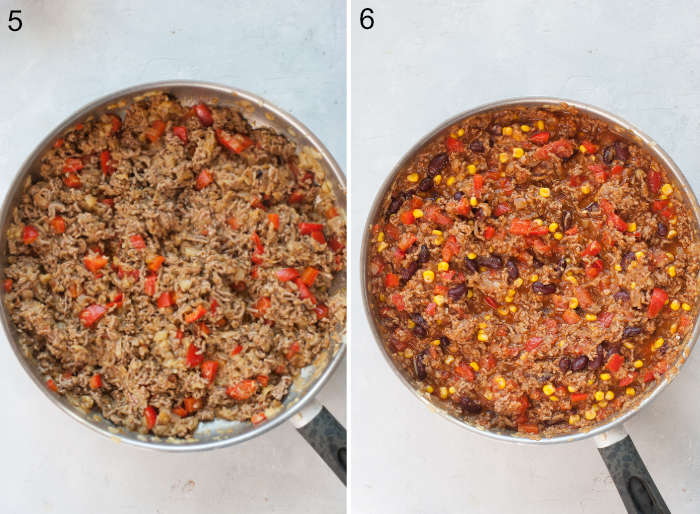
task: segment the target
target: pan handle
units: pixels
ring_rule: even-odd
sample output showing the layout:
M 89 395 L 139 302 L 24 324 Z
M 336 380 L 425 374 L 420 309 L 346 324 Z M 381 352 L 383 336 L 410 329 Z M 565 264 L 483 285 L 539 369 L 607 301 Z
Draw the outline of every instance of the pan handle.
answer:
M 671 514 L 629 435 L 621 424 L 595 437 L 596 443 L 600 454 L 607 467 L 611 477 L 626 508 L 629 513 L 652 514 Z
M 334 472 L 346 486 L 347 453 L 346 430 L 338 421 L 323 405 L 312 399 L 290 419 L 297 430 Z

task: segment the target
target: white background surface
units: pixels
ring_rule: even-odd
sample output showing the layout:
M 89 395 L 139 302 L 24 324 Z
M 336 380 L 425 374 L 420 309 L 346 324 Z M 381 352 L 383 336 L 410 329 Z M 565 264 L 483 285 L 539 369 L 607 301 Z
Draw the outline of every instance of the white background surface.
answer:
M 196 79 L 223 83 L 255 92 L 299 118 L 325 143 L 343 167 L 345 160 L 345 3 L 339 0 L 182 2 L 175 1 L 123 2 L 4 1 L 0 1 L 0 44 L 3 68 L 0 90 L 0 189 L 3 194 L 22 161 L 55 125 L 83 105 L 103 95 L 134 84 L 167 79 Z M 345 488 L 288 423 L 242 445 L 205 453 L 175 455 L 141 450 L 107 440 L 70 420 L 47 400 L 25 376 L 4 337 L 0 335 L 0 403 L 3 407 L 0 441 L 0 512 L 5 513 L 146 513 L 225 512 L 336 513 L 345 511 Z M 318 397 L 345 424 L 345 367 L 341 366 Z M 6 24 L 10 8 L 23 10 L 24 29 L 12 34 Z
M 517 1 L 440 1 L 410 2 L 397 1 L 353 2 L 351 13 L 352 55 L 352 185 L 353 285 L 359 284 L 360 239 L 366 214 L 380 184 L 397 161 L 419 139 L 448 117 L 486 102 L 515 96 L 550 95 L 581 100 L 617 113 L 656 139 L 686 173 L 696 192 L 700 190 L 700 116 L 698 11 L 696 2 L 604 1 L 589 2 Z M 464 430 L 434 414 L 417 401 L 388 368 L 374 342 L 364 317 L 359 286 L 351 293 L 354 310 L 352 356 L 352 512 L 421 513 L 483 512 L 572 513 L 625 512 L 592 440 L 551 447 L 520 446 L 494 441 Z M 679 377 L 657 400 L 626 425 L 672 513 L 700 512 L 700 408 L 700 356 L 696 350 Z M 358 26 L 362 7 L 374 8 L 375 27 L 367 32 Z

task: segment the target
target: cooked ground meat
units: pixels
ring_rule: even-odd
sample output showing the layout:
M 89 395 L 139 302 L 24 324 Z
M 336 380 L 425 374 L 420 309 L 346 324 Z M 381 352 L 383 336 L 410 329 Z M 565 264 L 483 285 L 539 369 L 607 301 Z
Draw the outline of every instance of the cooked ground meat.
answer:
M 261 423 L 282 402 L 295 375 L 331 344 L 336 328 L 345 321 L 344 291 L 330 289 L 334 276 L 345 273 L 345 223 L 319 163 L 308 149 L 299 152 L 291 141 L 267 128 L 254 129 L 238 111 L 224 106 L 187 106 L 162 93 L 131 102 L 122 120 L 116 113 L 89 119 L 69 130 L 42 159 L 39 175 L 29 182 L 7 228 L 9 264 L 5 270 L 5 302 L 24 348 L 47 377 L 47 386 L 89 408 L 94 406 L 115 424 L 145 433 L 182 437 L 193 433 L 200 422 L 220 418 Z
M 654 386 L 678 357 L 695 318 L 700 246 L 693 216 L 665 169 L 645 150 L 603 122 L 563 105 L 503 109 L 467 118 L 427 144 L 395 180 L 375 222 L 369 251 L 368 284 L 374 312 L 388 352 L 420 390 L 465 419 L 486 428 L 547 436 L 593 426 L 622 411 Z

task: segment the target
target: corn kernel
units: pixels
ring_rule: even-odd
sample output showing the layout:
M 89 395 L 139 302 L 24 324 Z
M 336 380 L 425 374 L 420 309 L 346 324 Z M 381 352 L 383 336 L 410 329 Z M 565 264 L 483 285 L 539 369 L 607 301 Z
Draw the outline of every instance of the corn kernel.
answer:
M 545 198 L 549 198 L 551 193 L 549 188 L 545 187 L 541 187 L 539 190 L 539 195 Z
M 628 342 L 624 342 L 623 345 L 624 346 L 629 349 L 631 350 L 634 349 L 634 345 L 632 343 Z
M 467 255 L 468 259 L 472 260 L 476 259 L 477 255 L 473 252 L 469 252 Z
M 477 339 L 482 342 L 487 342 L 489 339 L 488 334 L 480 330 L 477 335 Z
M 509 157 L 507 153 L 503 152 L 499 154 L 499 161 L 502 163 L 506 163 L 509 159 Z
M 615 271 L 619 271 L 618 272 L 622 271 L 622 268 L 620 264 L 615 264 L 614 267 Z
M 635 222 L 629 222 L 627 226 L 627 231 L 630 232 L 635 232 L 637 228 L 637 226 Z
M 570 415 L 569 420 L 569 424 L 571 425 L 575 425 L 579 423 L 580 421 L 580 415 L 574 414 L 575 415 Z
M 571 393 L 575 393 L 577 391 L 577 387 L 573 386 L 574 385 L 569 385 L 567 388 L 567 390 Z
M 606 381 L 610 380 L 611 376 L 609 373 L 601 373 L 600 378 L 601 380 Z
M 596 418 L 596 412 L 594 409 L 590 409 L 586 411 L 585 411 L 584 415 L 587 420 L 592 420 Z
M 442 295 L 438 295 L 440 294 L 436 295 L 433 298 L 434 303 L 438 306 L 440 306 L 445 303 L 445 297 Z
M 543 391 L 547 396 L 552 395 L 555 391 L 555 387 L 550 384 L 545 384 L 543 387 Z
M 455 357 L 452 355 L 448 355 L 445 359 L 444 361 L 446 365 L 448 365 L 452 364 L 453 361 L 454 363 Z
M 544 122 L 542 120 L 538 120 L 536 123 L 538 130 L 543 130 L 544 128 Z
M 678 328 L 678 324 L 677 323 L 673 323 L 670 327 L 669 330 L 671 334 L 675 334 L 676 333 Z
M 468 289 L 467 292 L 467 298 L 469 299 L 473 297 L 473 291 L 472 289 Z
M 432 283 L 435 277 L 434 271 L 430 270 L 425 270 L 422 275 L 423 275 L 423 280 L 428 283 Z
M 563 238 L 563 234 L 560 232 L 555 232 L 553 235 L 554 239 L 559 240 L 561 240 Z
M 538 276 L 537 274 L 532 274 L 530 277 L 530 281 L 534 283 L 535 282 L 537 281 L 539 277 Z
M 670 304 L 670 306 L 671 310 L 676 311 L 678 311 L 680 308 L 680 303 L 679 301 L 674 299 Z
M 414 209 L 412 212 L 414 218 L 419 218 L 423 217 L 424 214 L 422 210 L 420 209 Z
M 498 309 L 498 313 L 502 316 L 506 316 L 508 313 L 508 309 L 505 307 L 501 307 Z
M 430 232 L 434 235 L 438 236 L 442 236 L 443 235 L 442 231 L 435 229 Z
M 385 238 L 385 236 L 384 232 L 379 232 L 379 234 L 377 236 L 377 241 L 379 242 L 383 242 Z
M 515 313 L 517 310 L 517 306 L 513 305 L 511 305 L 508 307 L 511 313 Z
M 465 131 L 463 128 L 460 128 L 457 132 L 458 137 L 462 137 L 464 135 Z
M 483 395 L 487 400 L 491 401 L 493 398 L 493 393 L 492 395 L 491 391 L 486 391 Z
M 587 149 L 586 148 L 583 144 L 579 146 L 579 149 L 580 153 L 585 154 L 587 153 Z
M 451 394 L 452 395 L 456 393 L 456 388 L 454 386 L 450 386 L 448 390 L 449 394 Z
M 437 246 L 442 245 L 444 241 L 444 238 L 441 236 L 437 236 L 434 241 Z
M 638 260 L 642 260 L 645 255 L 646 254 L 642 251 L 639 251 L 635 252 L 635 258 Z
M 577 280 L 574 276 L 569 273 L 567 273 L 564 278 L 568 281 L 575 285 L 578 285 L 578 281 Z
M 581 186 L 581 190 L 583 194 L 588 194 L 591 192 L 591 188 L 589 184 L 584 184 Z
M 513 157 L 519 159 L 524 156 L 524 151 L 522 148 L 518 147 L 517 147 L 513 149 Z
M 409 319 L 407 323 L 407 325 L 409 329 L 413 329 L 415 327 L 415 323 L 414 321 Z
M 440 261 L 437 266 L 439 271 L 443 271 L 444 272 L 449 270 L 449 263 L 445 261 Z
M 478 372 L 480 368 L 477 362 L 473 361 L 469 364 L 474 371 Z
M 429 393 L 433 393 L 434 391 L 434 390 L 433 386 L 429 385 L 424 389 Z
M 450 186 L 454 184 L 456 180 L 455 177 L 451 177 L 453 176 L 449 177 L 448 178 L 446 182 L 447 185 Z
M 431 345 L 436 346 L 440 346 L 441 343 L 439 339 L 434 339 L 436 340 L 431 341 Z
M 576 297 L 572 297 L 569 301 L 569 308 L 573 310 L 577 308 L 579 304 L 579 302 L 577 298 Z
M 660 190 L 662 194 L 667 196 L 672 194 L 673 192 L 673 188 L 671 184 L 665 183 L 661 188 L 661 190 Z
M 634 281 L 630 283 L 630 287 L 631 289 L 635 289 L 637 285 Z
M 386 298 L 384 294 L 382 293 L 381 292 L 379 298 L 381 302 L 385 302 L 386 300 Z
M 605 408 L 608 404 L 609 403 L 605 400 L 603 400 L 598 403 L 598 404 L 601 408 Z
M 676 237 L 677 235 L 677 231 L 674 229 L 673 229 L 668 232 L 667 237 L 668 239 L 672 239 Z
M 513 284 L 514 286 L 514 287 L 518 288 L 518 287 L 522 286 L 523 282 L 523 279 L 519 277 L 519 278 L 516 279 Z
M 439 394 L 440 398 L 445 399 L 447 399 L 448 395 L 448 388 L 443 386 L 439 388 Z
M 671 225 L 675 225 L 677 222 L 677 217 L 674 216 L 674 217 L 669 220 L 669 222 Z
M 632 387 L 627 387 L 625 391 L 625 393 L 629 396 L 634 396 L 636 393 L 635 389 Z
M 382 241 L 378 244 L 377 249 L 378 252 L 383 252 L 388 246 L 388 244 L 387 243 Z
M 551 401 L 555 401 L 555 402 L 559 400 L 559 398 L 555 395 L 550 395 L 549 398 Z
M 687 303 L 683 302 L 685 303 L 682 303 L 682 309 L 685 311 L 689 311 L 691 310 L 691 306 Z
M 588 321 L 596 321 L 597 319 L 597 315 L 591 313 L 587 313 L 584 318 Z
M 470 175 L 472 175 L 476 174 L 476 167 L 474 164 L 470 164 L 467 166 L 467 170 Z
M 442 176 L 440 175 L 436 175 L 433 179 L 434 183 L 437 185 L 439 185 L 440 184 L 442 180 Z
M 414 356 L 414 352 L 413 351 L 411 348 L 409 348 L 404 351 L 404 357 L 407 358 L 411 358 Z
M 605 394 L 605 399 L 608 401 L 614 400 L 615 396 L 614 392 L 609 390 Z
M 639 367 L 640 369 L 643 365 L 643 361 L 638 359 L 634 361 L 633 366 L 638 369 Z
M 478 201 L 477 201 L 476 197 L 472 196 L 470 199 L 469 204 L 470 202 L 470 206 L 475 207 L 478 205 Z
M 529 132 L 531 128 L 528 125 L 524 124 L 520 126 L 520 128 L 522 132 Z
M 597 391 L 594 393 L 594 397 L 596 401 L 602 401 L 604 398 L 605 394 L 601 391 Z
M 656 339 L 652 345 L 652 349 L 657 349 L 664 345 L 664 341 L 663 337 L 660 337 Z
M 502 376 L 498 376 L 495 380 L 496 384 L 499 389 L 504 389 L 506 386 L 506 381 Z
M 542 219 L 538 218 L 537 218 L 533 220 L 533 224 L 534 223 L 538 226 L 542 226 L 544 223 Z
M 408 175 L 406 177 L 409 182 L 413 182 L 414 183 L 418 181 L 419 177 L 420 176 L 416 173 L 412 173 Z
M 556 232 L 558 228 L 558 223 L 554 222 L 553 222 L 549 224 L 548 229 L 550 233 Z
M 510 136 L 513 134 L 513 130 L 512 127 L 507 126 L 502 128 L 502 134 L 506 136 Z

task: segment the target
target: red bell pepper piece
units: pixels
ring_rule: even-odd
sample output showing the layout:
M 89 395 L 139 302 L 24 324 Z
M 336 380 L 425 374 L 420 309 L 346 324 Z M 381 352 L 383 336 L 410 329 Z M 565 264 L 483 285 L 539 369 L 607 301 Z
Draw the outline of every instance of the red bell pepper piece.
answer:
M 531 222 L 528 220 L 523 220 L 516 218 L 514 218 L 511 223 L 509 230 L 510 233 L 516 235 L 522 235 L 526 236 L 529 235 L 530 231 Z
M 585 272 L 588 277 L 592 279 L 596 277 L 603 269 L 603 261 L 600 259 L 596 259 L 590 264 L 585 268 Z
M 271 305 L 271 301 L 269 297 L 261 297 L 256 303 L 256 310 L 255 315 L 260 318 L 264 317 L 267 310 Z
M 593 154 L 598 150 L 598 146 L 594 144 L 589 141 L 585 140 L 581 144 L 585 149 L 587 153 L 592 154 Z
M 75 173 L 83 168 L 84 164 L 82 160 L 78 158 L 68 158 L 65 162 L 63 169 L 63 172 L 67 174 L 70 173 Z
M 28 245 L 33 243 L 38 238 L 39 234 L 38 230 L 34 226 L 30 225 L 26 225 L 23 230 L 22 237 L 24 244 Z
M 253 425 L 257 425 L 263 422 L 267 419 L 265 414 L 264 412 L 260 412 L 252 415 L 250 420 Z
M 283 282 L 289 281 L 295 279 L 299 277 L 299 273 L 296 269 L 292 268 L 283 268 L 275 272 L 277 279 Z
M 415 222 L 415 218 L 413 214 L 410 210 L 405 210 L 407 211 L 402 211 L 399 216 L 400 221 L 405 225 L 411 225 Z
M 330 206 L 325 212 L 326 219 L 332 219 L 338 216 L 339 215 L 338 211 L 335 206 Z
M 446 145 L 448 152 L 452 153 L 464 151 L 464 147 L 461 141 L 457 139 L 452 137 L 448 137 L 446 141 Z
M 394 293 L 390 298 L 391 302 L 398 311 L 402 311 L 405 310 L 405 306 L 402 295 L 398 293 Z
M 99 373 L 96 373 L 90 378 L 89 383 L 89 387 L 94 390 L 101 388 L 103 384 L 101 376 Z
M 528 351 L 530 351 L 538 347 L 544 340 L 542 337 L 533 336 L 528 339 L 524 348 Z
M 116 134 L 120 129 L 122 124 L 121 119 L 116 115 L 112 114 L 110 115 L 111 127 L 111 134 Z
M 5 278 L 3 285 L 5 292 L 10 292 L 12 288 L 13 283 L 12 279 L 8 278 L 6 280 Z
M 251 138 L 241 134 L 232 134 L 219 128 L 216 132 L 217 139 L 221 145 L 233 152 L 239 154 L 255 143 Z
M 144 411 L 144 414 L 147 430 L 152 430 L 156 423 L 157 419 L 157 414 L 155 408 L 151 406 L 147 406 Z
M 484 302 L 489 306 L 494 309 L 498 309 L 498 304 L 494 299 L 489 296 L 484 296 Z
M 300 344 L 297 340 L 290 345 L 290 346 L 288 350 L 286 351 L 285 356 L 287 360 L 291 360 L 300 350 Z
M 655 318 L 660 312 L 668 299 L 668 294 L 662 289 L 658 288 L 654 288 L 652 292 L 648 309 L 648 318 Z
M 151 127 L 150 127 L 144 131 L 145 137 L 153 143 L 157 141 L 161 137 L 165 130 L 166 126 L 165 122 L 161 120 L 156 120 L 151 123 Z
M 172 294 L 169 290 L 165 292 L 161 293 L 157 300 L 157 306 L 160 308 L 165 308 L 171 306 L 175 303 Z
M 320 271 L 313 267 L 307 267 L 301 274 L 301 279 L 307 286 L 311 287 L 314 283 Z
M 103 150 L 100 155 L 101 168 L 104 175 L 107 176 L 111 175 L 115 171 L 111 161 L 111 155 L 109 150 Z
M 188 367 L 197 367 L 201 365 L 204 360 L 204 356 L 200 353 L 197 347 L 192 343 L 190 343 L 187 350 L 186 355 L 186 363 Z
M 298 288 L 300 297 L 303 299 L 309 299 L 314 305 L 318 303 L 314 295 L 310 291 L 304 282 L 299 278 L 294 280 Z
M 391 273 L 387 273 L 385 277 L 385 285 L 387 288 L 391 288 L 398 287 L 399 283 L 399 277 L 397 274 Z
M 184 126 L 173 126 L 172 130 L 175 136 L 176 136 L 185 144 L 187 144 L 188 140 L 187 128 Z
M 239 344 L 232 350 L 231 355 L 234 356 L 242 352 L 243 348 L 243 346 Z
M 327 317 L 329 312 L 329 308 L 326 305 L 322 304 L 318 304 L 314 309 L 315 312 L 317 316 L 317 320 L 320 320 Z
M 495 229 L 493 226 L 487 225 L 484 230 L 484 239 L 489 240 L 493 238 L 495 234 Z
M 56 384 L 54 380 L 50 378 L 49 378 L 46 383 L 47 387 L 52 391 L 54 392 L 58 392 L 58 389 Z
M 81 321 L 85 327 L 90 327 L 97 321 L 107 312 L 106 308 L 102 306 L 97 304 L 93 304 L 88 307 L 81 312 L 79 316 Z
M 63 181 L 66 186 L 70 188 L 79 188 L 83 185 L 79 177 L 76 173 L 66 173 L 64 177 L 63 176 Z
M 66 224 L 64 218 L 57 214 L 50 222 L 51 225 L 55 233 L 60 234 L 64 233 L 66 228 Z
M 196 321 L 203 317 L 206 314 L 207 310 L 203 305 L 199 305 L 196 309 L 192 311 L 185 316 L 185 323 L 191 323 Z
M 212 125 L 214 120 L 211 111 L 206 104 L 200 103 L 194 106 L 194 111 L 203 126 L 207 127 Z
M 400 251 L 405 253 L 417 240 L 415 234 L 409 232 L 407 233 L 403 233 L 400 237 L 400 239 L 397 246 Z
M 84 264 L 88 270 L 94 273 L 105 266 L 108 262 L 108 258 L 104 256 L 97 254 L 92 254 L 84 257 Z
M 231 386 L 227 387 L 226 392 L 227 395 L 236 400 L 243 401 L 249 399 L 257 390 L 257 382 L 251 379 L 247 379 L 239 382 Z
M 614 353 L 610 358 L 606 366 L 608 370 L 614 373 L 618 371 L 624 362 L 624 357 L 618 353 Z
M 267 216 L 269 222 L 275 230 L 278 230 L 280 225 L 279 216 L 278 214 L 274 213 L 269 213 Z
M 209 170 L 203 168 L 199 174 L 196 180 L 195 189 L 197 190 L 201 190 L 205 187 L 213 182 L 213 177 Z
M 143 238 L 140 234 L 136 234 L 129 237 L 132 248 L 137 249 L 143 249 L 147 247 Z
M 144 283 L 144 292 L 149 296 L 154 296 L 156 291 L 156 287 L 157 275 L 153 274 L 146 277 Z
M 455 365 L 454 371 L 456 375 L 469 381 L 470 382 L 475 379 L 475 372 L 467 362 L 463 362 L 456 366 Z
M 311 237 L 315 240 L 321 244 L 326 244 L 325 236 L 324 235 L 322 231 L 314 231 L 311 233 Z
M 573 403 L 577 403 L 582 402 L 586 400 L 588 396 L 587 393 L 572 393 L 570 397 L 571 402 Z
M 647 183 L 650 190 L 653 194 L 658 194 L 659 190 L 660 191 L 662 179 L 661 175 L 659 172 L 652 169 L 649 169 L 647 173 Z
M 581 255 L 584 256 L 597 256 L 602 249 L 601 243 L 593 239 L 587 246 Z
M 302 235 L 309 235 L 316 231 L 323 231 L 323 224 L 305 222 L 301 222 L 299 225 L 299 230 Z
M 543 145 L 549 142 L 550 134 L 551 133 L 544 131 L 533 134 L 534 135 L 530 136 L 529 141 L 535 144 L 539 145 Z

